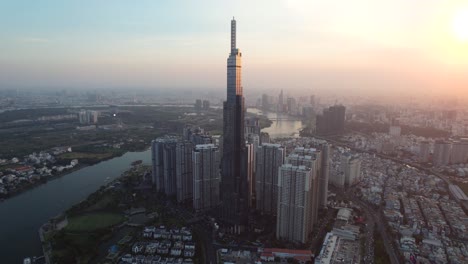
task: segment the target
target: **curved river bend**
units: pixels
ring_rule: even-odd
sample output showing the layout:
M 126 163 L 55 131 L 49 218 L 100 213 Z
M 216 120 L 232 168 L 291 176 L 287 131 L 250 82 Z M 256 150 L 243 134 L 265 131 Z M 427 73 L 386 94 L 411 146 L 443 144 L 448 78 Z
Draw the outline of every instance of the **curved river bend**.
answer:
M 109 181 L 118 177 L 131 166 L 131 162 L 137 160 L 142 160 L 146 164 L 151 164 L 151 155 L 150 150 L 140 152 L 129 152 L 123 155 L 79 170 L 50 181 L 42 185 L 6 200 L 0 203 L 0 263 L 22 263 L 23 258 L 29 256 L 42 256 L 42 249 L 38 233 L 39 227 L 52 217 L 56 216 L 70 207 L 86 198 L 88 195 L 94 192 Z

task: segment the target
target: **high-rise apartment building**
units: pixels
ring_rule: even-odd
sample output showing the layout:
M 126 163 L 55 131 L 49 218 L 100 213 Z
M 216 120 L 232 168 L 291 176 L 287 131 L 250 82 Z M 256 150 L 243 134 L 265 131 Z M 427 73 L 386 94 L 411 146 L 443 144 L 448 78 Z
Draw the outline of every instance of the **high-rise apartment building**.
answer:
M 152 164 L 153 168 L 152 172 L 153 184 L 155 185 L 158 192 L 162 192 L 168 195 L 176 195 L 176 157 L 177 139 L 169 137 L 162 137 L 152 141 Z
M 196 211 L 207 211 L 216 208 L 219 204 L 220 173 L 219 169 L 220 161 L 220 154 L 218 148 L 213 144 L 206 144 L 202 145 L 197 145 L 193 151 L 193 206 Z
M 294 166 L 290 164 L 284 164 L 279 168 L 278 187 L 278 201 L 276 233 L 277 238 L 303 243 L 307 241 L 308 237 L 312 230 L 314 224 L 312 211 L 313 207 L 313 180 L 311 174 L 311 169 L 304 166 Z
M 341 162 L 344 178 L 344 186 L 342 187 L 348 187 L 353 185 L 361 180 L 361 161 L 359 157 L 354 155 L 352 155 L 349 153 L 345 153 L 341 158 Z
M 193 144 L 189 141 L 179 141 L 176 146 L 176 198 L 179 203 L 192 200 L 193 195 L 193 177 L 192 158 Z
M 286 159 L 286 164 L 290 164 L 294 166 L 304 166 L 310 170 L 310 180 L 311 182 L 310 187 L 311 203 L 310 201 L 311 221 L 313 226 L 318 220 L 319 196 L 319 177 L 321 170 L 321 154 L 319 151 L 313 152 L 316 149 L 305 149 L 311 152 L 310 154 L 300 153 L 299 154 L 295 153 L 290 154 Z M 302 147 L 298 149 L 303 149 Z
M 275 215 L 277 210 L 278 186 L 278 176 L 279 168 L 283 165 L 285 157 L 285 150 L 280 144 L 273 144 L 265 143 L 258 147 L 256 158 L 255 193 L 256 191 L 256 210 L 262 213 L 267 214 Z

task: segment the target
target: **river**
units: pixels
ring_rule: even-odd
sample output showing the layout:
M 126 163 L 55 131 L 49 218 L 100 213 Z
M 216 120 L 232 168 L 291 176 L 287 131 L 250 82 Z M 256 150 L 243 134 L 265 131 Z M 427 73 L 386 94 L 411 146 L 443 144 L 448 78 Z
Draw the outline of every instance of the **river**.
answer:
M 146 164 L 151 164 L 151 155 L 150 150 L 140 152 L 129 152 L 121 156 L 91 166 L 85 167 L 79 170 L 55 179 L 4 201 L 0 203 L 0 263 L 14 264 L 15 263 L 22 263 L 23 258 L 29 256 L 38 256 L 42 255 L 42 249 L 39 238 L 38 231 L 39 227 L 49 219 L 59 214 L 75 204 L 83 200 L 90 194 L 96 191 L 101 186 L 106 184 L 106 180 L 112 180 L 118 177 L 126 170 L 130 168 L 130 162 L 137 160 L 142 160 Z
M 271 138 L 288 137 L 299 137 L 299 130 L 303 128 L 303 124 L 302 121 L 288 115 L 279 113 L 271 112 L 264 112 L 255 108 L 247 108 L 247 112 L 265 116 L 269 118 L 272 122 L 271 126 L 266 128 L 262 129 L 262 132 L 268 132 Z

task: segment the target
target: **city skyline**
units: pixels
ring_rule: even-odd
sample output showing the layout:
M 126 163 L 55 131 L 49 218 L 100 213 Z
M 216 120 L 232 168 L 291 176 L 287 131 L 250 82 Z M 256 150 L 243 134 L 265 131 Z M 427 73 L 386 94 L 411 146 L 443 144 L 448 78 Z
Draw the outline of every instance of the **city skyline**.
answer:
M 466 96 L 468 53 L 468 43 L 465 30 L 467 4 L 462 1 L 426 1 L 422 2 L 390 1 L 376 3 L 366 0 L 346 2 L 298 1 L 247 2 L 241 1 L 227 4 L 210 1 L 195 3 L 176 1 L 168 3 L 142 2 L 137 6 L 119 2 L 58 3 L 51 4 L 10 1 L 0 4 L 2 34 L 0 48 L 5 51 L 0 56 L 0 88 L 112 88 L 133 87 L 149 89 L 186 88 L 222 89 L 224 81 L 222 68 L 227 36 L 224 20 L 233 15 L 242 20 L 243 49 L 248 55 L 249 67 L 244 76 L 245 84 L 253 90 L 279 89 L 348 92 L 355 93 L 386 94 L 388 90 L 414 94 L 423 91 L 425 95 L 447 95 Z

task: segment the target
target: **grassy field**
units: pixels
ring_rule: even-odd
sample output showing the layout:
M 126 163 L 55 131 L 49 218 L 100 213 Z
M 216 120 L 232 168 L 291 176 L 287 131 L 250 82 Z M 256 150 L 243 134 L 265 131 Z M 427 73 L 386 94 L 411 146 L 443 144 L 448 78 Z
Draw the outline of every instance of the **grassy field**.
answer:
M 87 214 L 70 218 L 68 224 L 65 229 L 68 232 L 91 232 L 100 229 L 106 228 L 120 223 L 124 221 L 125 217 L 119 214 L 107 213 L 95 213 L 91 214 Z

